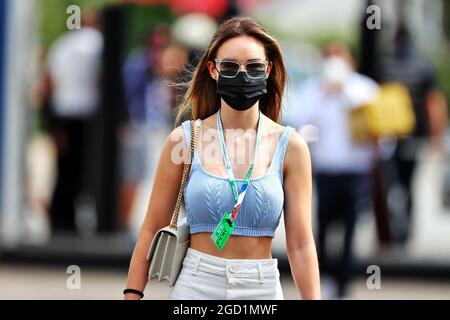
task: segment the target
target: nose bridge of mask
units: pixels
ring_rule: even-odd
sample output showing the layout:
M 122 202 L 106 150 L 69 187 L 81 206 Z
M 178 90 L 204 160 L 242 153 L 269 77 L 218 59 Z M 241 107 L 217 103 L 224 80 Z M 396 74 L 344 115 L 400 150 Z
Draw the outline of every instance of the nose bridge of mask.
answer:
M 236 76 L 232 78 L 226 78 L 219 74 L 218 84 L 218 88 L 219 92 L 223 93 L 227 92 L 229 94 L 234 93 L 247 94 L 257 92 L 264 93 L 267 85 L 267 81 L 265 77 L 256 79 L 251 78 L 244 72 L 239 72 Z

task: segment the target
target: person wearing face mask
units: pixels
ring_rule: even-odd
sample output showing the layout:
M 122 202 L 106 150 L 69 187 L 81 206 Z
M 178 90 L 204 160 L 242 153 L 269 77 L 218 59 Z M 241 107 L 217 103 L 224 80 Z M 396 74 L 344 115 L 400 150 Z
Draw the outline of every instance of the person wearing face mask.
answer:
M 353 272 L 352 243 L 358 213 L 366 207 L 370 198 L 369 178 L 376 156 L 374 144 L 358 142 L 353 139 L 349 119 L 350 110 L 358 107 L 374 98 L 378 90 L 378 85 L 371 79 L 355 72 L 353 60 L 348 48 L 342 43 L 334 42 L 326 46 L 324 50 L 322 71 L 319 75 L 306 80 L 294 94 L 293 100 L 295 105 L 291 104 L 284 118 L 284 122 L 300 129 L 301 132 L 310 132 L 310 145 L 312 157 L 314 180 L 318 195 L 318 252 L 324 286 L 324 295 L 336 298 L 343 298 L 348 295 L 347 286 Z M 342 245 L 337 247 L 335 245 L 328 247 L 330 226 L 336 220 L 342 222 L 343 229 L 341 233 Z M 337 256 L 337 264 L 330 260 L 330 256 Z
M 265 77 L 255 78 L 250 78 L 246 72 L 239 71 L 235 77 L 229 78 L 225 77 L 220 74 L 218 79 L 217 92 L 225 102 L 227 104 L 234 109 L 239 111 L 243 111 L 248 109 L 255 105 L 262 96 L 267 93 L 267 82 Z M 256 69 L 259 65 L 260 70 L 259 73 L 264 73 L 263 64 L 254 63 L 246 65 Z M 236 70 L 239 65 L 234 62 L 222 62 L 223 65 L 227 66 L 227 63 L 231 65 L 230 69 L 233 68 L 233 63 Z M 254 70 L 255 76 L 258 72 L 258 70 Z
M 311 167 L 308 145 L 292 127 L 280 125 L 281 105 L 286 76 L 281 50 L 276 40 L 254 19 L 247 17 L 234 17 L 222 22 L 196 67 L 183 100 L 177 110 L 175 124 L 181 123 L 169 135 L 161 153 L 146 216 L 131 259 L 125 299 L 140 299 L 147 282 L 149 263 L 145 258 L 156 231 L 169 224 L 182 177 L 183 160 L 176 156 L 180 147 L 187 153 L 192 143 L 190 120 L 180 120 L 186 118 L 195 120 L 196 138 L 195 149 L 184 191 L 184 202 L 190 237 L 190 241 L 179 276 L 170 292 L 169 299 L 214 299 L 218 300 L 239 299 L 284 299 L 277 259 L 272 257 L 271 244 L 283 212 L 288 256 L 293 278 L 302 299 L 320 299 L 320 287 L 318 263 L 311 223 Z

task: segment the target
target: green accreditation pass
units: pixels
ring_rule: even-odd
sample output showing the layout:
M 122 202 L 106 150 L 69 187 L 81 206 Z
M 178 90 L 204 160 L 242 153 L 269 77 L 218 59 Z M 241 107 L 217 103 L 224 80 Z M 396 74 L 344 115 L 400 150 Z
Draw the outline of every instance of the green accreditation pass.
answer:
M 211 238 L 219 250 L 223 248 L 236 226 L 235 219 L 246 193 L 252 173 L 255 159 L 253 158 L 245 179 L 239 193 L 238 192 L 236 182 L 234 178 L 227 152 L 223 132 L 220 113 L 220 109 L 219 108 L 217 119 L 217 126 L 223 155 L 230 186 L 232 191 L 235 203 L 233 210 L 224 214 L 211 236 Z M 259 109 L 258 126 L 254 155 L 255 154 L 258 146 L 261 132 L 261 112 Z
M 221 250 L 224 246 L 230 236 L 236 225 L 234 221 L 232 220 L 230 212 L 226 212 L 216 227 L 211 237 L 212 239 L 215 243 L 219 250 Z

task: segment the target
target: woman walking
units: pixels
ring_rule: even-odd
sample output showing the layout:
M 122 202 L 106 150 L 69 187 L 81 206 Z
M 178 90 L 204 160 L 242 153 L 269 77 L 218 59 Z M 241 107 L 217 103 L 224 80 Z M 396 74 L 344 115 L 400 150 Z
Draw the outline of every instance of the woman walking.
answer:
M 258 22 L 248 17 L 234 17 L 222 23 L 195 69 L 184 99 L 178 109 L 177 124 L 186 113 L 196 120 L 198 138 L 189 175 L 184 191 L 184 200 L 191 238 L 178 279 L 170 292 L 169 299 L 284 299 L 277 260 L 271 256 L 271 244 L 283 211 L 287 252 L 294 281 L 302 299 L 320 299 L 319 273 L 316 250 L 311 224 L 311 167 L 309 151 L 306 142 L 289 126 L 285 127 L 279 124 L 286 73 L 279 45 Z M 169 134 L 161 153 L 148 208 L 130 264 L 127 286 L 130 290 L 125 295 L 125 299 L 140 299 L 147 282 L 149 263 L 146 258 L 149 247 L 156 231 L 169 224 L 182 177 L 183 161 L 174 160 L 181 141 L 184 150 L 190 150 L 190 122 L 186 120 Z M 225 221 L 230 225 L 231 234 L 228 238 L 214 239 L 214 230 Z

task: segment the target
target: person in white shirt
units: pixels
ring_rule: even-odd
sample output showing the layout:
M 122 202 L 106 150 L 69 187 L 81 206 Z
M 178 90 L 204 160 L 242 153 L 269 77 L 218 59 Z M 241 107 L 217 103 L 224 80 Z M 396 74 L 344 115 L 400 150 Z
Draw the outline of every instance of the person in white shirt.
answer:
M 294 94 L 295 105 L 291 106 L 287 113 L 285 122 L 297 128 L 302 132 L 309 132 L 310 147 L 312 158 L 312 164 L 318 195 L 318 221 L 319 225 L 318 240 L 318 247 L 321 270 L 325 273 L 337 274 L 338 286 L 337 297 L 344 297 L 346 293 L 346 287 L 352 273 L 352 254 L 351 249 L 357 213 L 363 200 L 367 200 L 370 194 L 369 181 L 370 174 L 375 162 L 375 144 L 359 143 L 352 138 L 349 115 L 352 108 L 356 108 L 375 97 L 378 91 L 378 86 L 373 80 L 354 71 L 354 63 L 348 48 L 340 43 L 331 43 L 324 50 L 323 71 L 318 75 L 306 80 Z M 340 260 L 338 264 L 329 263 L 325 243 L 330 224 L 336 218 L 342 219 L 345 226 L 343 249 L 340 254 Z
M 52 81 L 53 86 L 52 103 L 55 113 L 62 117 L 82 117 L 93 113 L 98 107 L 100 95 L 98 83 L 100 69 L 103 40 L 101 32 L 97 29 L 85 23 L 80 30 L 74 30 L 66 33 L 59 38 L 54 44 L 49 52 L 48 59 L 48 66 Z
M 90 138 L 86 136 L 89 122 L 98 110 L 100 101 L 100 87 L 101 57 L 103 46 L 103 40 L 102 33 L 97 29 L 99 14 L 93 10 L 83 10 L 82 14 L 81 29 L 69 31 L 58 38 L 49 50 L 48 57 L 48 72 L 51 90 L 50 95 L 50 108 L 51 132 L 57 147 L 58 157 L 57 179 L 49 210 L 51 221 L 52 231 L 76 231 L 75 214 L 75 203 L 82 187 L 82 164 L 84 147 Z

